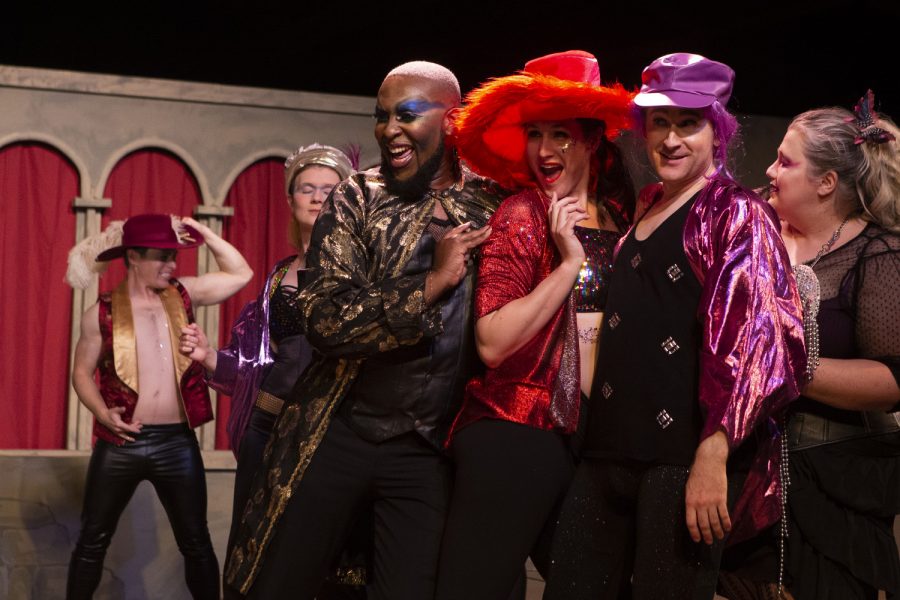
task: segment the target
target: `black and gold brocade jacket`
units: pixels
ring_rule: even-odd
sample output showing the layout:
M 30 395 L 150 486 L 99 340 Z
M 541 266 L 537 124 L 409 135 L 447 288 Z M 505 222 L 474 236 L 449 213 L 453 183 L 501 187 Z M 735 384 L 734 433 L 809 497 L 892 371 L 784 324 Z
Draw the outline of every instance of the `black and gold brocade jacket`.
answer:
M 417 343 L 424 338 L 439 335 L 442 330 L 440 302 L 428 308 L 424 301 L 425 273 L 403 275 L 403 270 L 432 217 L 435 201 L 439 201 L 455 226 L 468 221 L 483 227 L 505 194 L 498 186 L 462 167 L 460 180 L 448 190 L 428 192 L 420 201 L 407 201 L 389 193 L 377 169 L 362 172 L 339 184 L 323 207 L 315 225 L 307 258 L 308 275 L 299 305 L 303 306 L 307 340 L 321 353 L 298 381 L 277 422 L 265 456 L 264 466 L 256 476 L 231 555 L 226 560 L 225 577 L 228 584 L 247 594 L 263 561 L 267 545 L 292 494 L 297 488 L 340 403 L 350 389 L 366 357 Z

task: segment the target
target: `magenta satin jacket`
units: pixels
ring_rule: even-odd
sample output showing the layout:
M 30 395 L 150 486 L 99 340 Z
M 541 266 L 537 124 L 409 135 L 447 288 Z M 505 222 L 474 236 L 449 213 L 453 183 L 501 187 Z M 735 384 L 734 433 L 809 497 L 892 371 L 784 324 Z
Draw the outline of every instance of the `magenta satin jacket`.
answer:
M 726 434 L 731 449 L 742 443 L 759 425 L 767 428 L 747 479 L 732 512 L 733 527 L 729 542 L 743 540 L 779 520 L 780 417 L 788 404 L 799 396 L 806 367 L 801 305 L 775 212 L 767 203 L 729 179 L 714 176 L 698 196 L 686 220 L 683 233 L 683 248 L 693 270 L 703 287 L 697 315 L 702 327 L 699 367 L 699 401 L 705 416 L 701 440 L 720 430 Z M 661 184 L 654 184 L 641 191 L 641 204 L 650 205 L 661 195 Z

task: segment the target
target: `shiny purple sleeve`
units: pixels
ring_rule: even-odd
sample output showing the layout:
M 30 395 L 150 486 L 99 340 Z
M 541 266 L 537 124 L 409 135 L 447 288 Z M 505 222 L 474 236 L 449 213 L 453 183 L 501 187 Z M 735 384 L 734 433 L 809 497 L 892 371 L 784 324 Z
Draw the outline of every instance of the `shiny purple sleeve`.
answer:
M 236 454 L 248 422 L 262 380 L 272 362 L 269 340 L 269 327 L 270 305 L 268 292 L 278 272 L 294 260 L 293 256 L 281 260 L 269 274 L 263 287 L 256 300 L 246 303 L 232 326 L 228 345 L 218 351 L 216 371 L 206 380 L 210 387 L 231 397 L 231 408 L 226 428 L 232 450 Z
M 724 431 L 732 448 L 740 444 L 758 424 L 782 409 L 799 395 L 806 360 L 800 303 L 787 254 L 783 244 L 774 211 L 762 201 L 734 185 L 712 184 L 698 199 L 685 226 L 684 238 L 686 251 L 703 284 L 698 316 L 702 324 L 699 400 L 705 416 L 701 440 L 720 430 Z
M 217 351 L 217 362 L 215 371 L 209 376 L 207 382 L 209 386 L 218 392 L 228 395 L 233 395 L 236 382 L 242 368 L 247 369 L 247 362 L 246 357 L 255 355 L 259 349 L 261 331 L 257 319 L 259 318 L 257 301 L 253 300 L 245 305 L 232 327 L 228 345 Z

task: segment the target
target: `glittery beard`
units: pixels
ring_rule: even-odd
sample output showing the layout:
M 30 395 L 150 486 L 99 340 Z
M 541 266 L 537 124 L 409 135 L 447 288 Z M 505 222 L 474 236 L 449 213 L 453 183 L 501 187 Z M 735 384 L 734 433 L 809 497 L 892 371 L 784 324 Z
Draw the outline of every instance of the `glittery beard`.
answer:
M 410 178 L 403 181 L 397 180 L 388 160 L 383 155 L 380 171 L 384 178 L 386 187 L 389 192 L 405 200 L 414 201 L 421 199 L 429 189 L 436 173 L 440 169 L 444 156 L 444 136 L 442 135 L 437 149 L 420 167 Z

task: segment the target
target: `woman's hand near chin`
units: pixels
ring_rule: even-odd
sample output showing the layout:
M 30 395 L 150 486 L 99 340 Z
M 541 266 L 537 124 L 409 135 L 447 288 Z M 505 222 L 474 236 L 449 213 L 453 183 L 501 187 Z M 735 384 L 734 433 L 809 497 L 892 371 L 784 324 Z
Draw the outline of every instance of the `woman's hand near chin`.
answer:
M 582 245 L 574 232 L 575 225 L 580 221 L 588 217 L 587 211 L 581 207 L 578 197 L 570 196 L 559 199 L 555 191 L 551 197 L 550 206 L 548 210 L 548 219 L 551 236 L 561 256 L 561 262 L 569 267 L 576 266 L 579 271 L 585 259 L 585 253 Z

